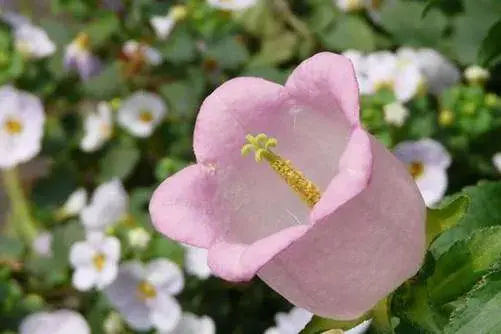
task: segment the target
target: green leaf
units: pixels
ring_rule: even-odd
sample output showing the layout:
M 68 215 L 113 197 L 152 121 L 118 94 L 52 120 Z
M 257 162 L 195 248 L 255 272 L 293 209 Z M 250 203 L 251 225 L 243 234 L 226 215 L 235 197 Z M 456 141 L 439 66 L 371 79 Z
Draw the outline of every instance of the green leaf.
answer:
M 320 35 L 323 42 L 327 48 L 337 50 L 355 49 L 364 52 L 369 52 L 374 50 L 376 46 L 376 39 L 372 28 L 364 21 L 358 17 L 348 16 L 343 16 L 333 28 Z
M 229 36 L 224 38 L 209 46 L 205 56 L 215 60 L 223 69 L 235 69 L 245 63 L 249 58 L 249 52 L 246 47 L 243 43 L 238 41 L 235 37 Z
M 184 248 L 178 243 L 172 240 L 158 234 L 155 234 L 149 245 L 148 249 L 145 253 L 147 258 L 155 258 L 162 257 L 167 258 L 178 264 L 178 265 L 182 266 L 184 262 Z
M 271 66 L 269 67 L 254 67 L 246 69 L 242 74 L 242 76 L 251 76 L 263 78 L 267 80 L 279 83 L 284 84 L 290 74 L 289 71 L 285 71 Z
M 468 239 L 458 242 L 446 252 L 436 261 L 434 273 L 427 279 L 427 286 L 430 296 L 434 303 L 441 305 L 458 298 L 474 285 L 483 275 L 501 265 L 501 226 L 495 226 L 474 231 Z
M 391 295 L 382 300 L 375 306 L 371 312 L 372 319 L 372 327 L 376 333 L 381 334 L 393 334 L 394 332 L 393 325 L 391 319 Z
M 103 45 L 110 39 L 113 34 L 119 30 L 120 26 L 120 22 L 117 17 L 115 13 L 109 12 L 103 15 L 96 15 L 94 21 L 84 28 L 84 32 L 88 33 L 90 43 L 93 48 L 98 47 Z
M 124 86 L 124 79 L 121 70 L 121 65 L 118 61 L 105 67 L 102 72 L 86 81 L 82 85 L 83 93 L 87 95 L 87 97 L 98 100 L 110 100 L 120 93 Z
M 249 64 L 249 68 L 256 67 L 261 67 L 277 65 L 289 60 L 295 55 L 299 41 L 299 39 L 297 35 L 291 32 L 285 32 L 272 38 L 265 39 L 262 44 L 260 50 L 253 58 Z
M 447 25 L 447 19 L 441 12 L 433 8 L 429 9 L 427 14 L 423 19 L 422 14 L 426 4 L 414 2 L 396 2 L 386 1 L 381 10 L 381 25 L 395 38 L 396 42 L 413 46 L 438 46 Z
M 459 334 L 482 333 L 501 333 L 501 273 L 497 272 L 487 276 L 478 286 L 467 294 L 465 301 L 456 308 L 452 314 L 450 322 L 444 329 L 444 334 Z
M 75 242 L 84 240 L 85 235 L 83 225 L 76 221 L 72 221 L 64 225 L 56 227 L 53 231 L 52 248 L 53 257 L 60 266 L 64 266 L 68 265 L 69 261 L 68 257 L 71 247 Z
M 99 180 L 103 182 L 116 178 L 125 179 L 131 174 L 139 161 L 140 157 L 140 152 L 138 148 L 135 144 L 131 143 L 120 142 L 112 147 L 107 152 L 100 162 L 100 167 Z
M 276 19 L 276 16 L 272 9 L 270 1 L 259 1 L 256 5 L 245 11 L 237 16 L 237 21 L 241 23 L 246 31 L 253 35 L 264 38 L 278 35 L 284 28 L 282 21 Z
M 62 22 L 57 20 L 41 19 L 40 25 L 46 32 L 50 38 L 59 48 L 63 48 L 72 41 L 78 32 L 77 28 L 67 22 Z
M 180 29 L 176 28 L 176 29 L 163 46 L 162 45 L 159 49 L 163 56 L 165 60 L 175 64 L 185 63 L 193 61 L 196 57 L 197 53 L 195 39 L 184 29 Z
M 468 195 L 460 195 L 442 204 L 438 207 L 433 209 L 428 209 L 427 216 L 427 239 L 429 244 L 442 233 L 455 226 L 464 215 L 470 203 Z
M 194 96 L 193 87 L 189 82 L 185 81 L 179 81 L 177 82 L 171 83 L 161 86 L 159 89 L 160 94 L 165 98 L 168 103 L 169 107 L 169 113 L 179 116 L 184 116 L 184 117 L 193 115 L 197 110 L 199 106 L 199 102 L 198 97 Z
M 315 315 L 312 319 L 301 332 L 301 334 L 318 334 L 333 329 L 337 329 L 348 330 L 356 326 L 366 320 L 371 319 L 370 313 L 367 314 L 357 319 L 349 321 L 338 321 L 333 319 L 323 318 Z
M 500 20 L 492 26 L 489 31 L 487 35 L 483 41 L 480 48 L 478 56 L 479 63 L 486 67 L 496 65 L 497 62 L 501 61 L 501 44 L 499 41 L 501 34 L 501 20 Z
M 20 240 L 3 235 L 0 235 L 0 263 L 3 261 L 12 261 L 19 260 L 23 255 L 25 249 L 23 244 Z

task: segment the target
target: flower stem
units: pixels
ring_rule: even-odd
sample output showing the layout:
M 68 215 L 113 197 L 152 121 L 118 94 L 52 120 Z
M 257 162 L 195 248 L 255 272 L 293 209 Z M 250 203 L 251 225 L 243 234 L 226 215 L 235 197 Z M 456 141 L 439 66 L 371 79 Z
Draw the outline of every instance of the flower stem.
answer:
M 28 203 L 24 193 L 22 187 L 18 172 L 16 168 L 8 169 L 3 171 L 3 183 L 10 202 L 11 218 L 8 223 L 13 224 L 12 228 L 17 234 L 21 238 L 28 244 L 31 244 L 34 239 L 37 235 L 37 230 L 34 222 L 31 217 Z
M 391 321 L 390 307 L 391 303 L 391 295 L 382 300 L 373 308 L 372 312 L 372 319 L 373 319 L 372 323 L 376 330 L 376 333 L 381 334 L 393 334 L 394 332 L 393 327 Z

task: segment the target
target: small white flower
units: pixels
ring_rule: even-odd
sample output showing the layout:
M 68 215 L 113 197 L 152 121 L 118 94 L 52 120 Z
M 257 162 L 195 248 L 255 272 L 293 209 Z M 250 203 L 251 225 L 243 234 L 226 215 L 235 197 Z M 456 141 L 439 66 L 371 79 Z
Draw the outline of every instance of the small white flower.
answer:
M 172 7 L 166 15 L 162 16 L 155 16 L 150 19 L 150 23 L 154 30 L 158 38 L 163 40 L 167 39 L 170 35 L 177 21 L 179 21 L 185 18 L 187 14 L 187 10 L 185 6 L 178 5 Z
M 31 24 L 30 20 L 24 16 L 14 12 L 6 11 L 5 12 L 0 10 L 0 19 L 15 29 L 23 25 L 26 25 Z
M 103 329 L 106 334 L 120 334 L 124 332 L 124 326 L 122 318 L 119 313 L 115 312 L 111 312 L 106 318 L 103 323 Z
M 492 159 L 493 163 L 497 170 L 501 173 L 501 152 L 494 154 L 493 158 Z
M 70 251 L 70 263 L 75 270 L 73 274 L 72 283 L 75 288 L 82 291 L 87 291 L 94 287 L 98 289 L 102 289 L 110 284 L 116 279 L 118 272 L 118 262 L 120 258 L 120 243 L 118 239 L 114 237 L 108 237 L 101 233 L 92 233 L 87 235 L 87 240 L 73 244 Z
M 469 66 L 464 72 L 464 75 L 467 81 L 472 84 L 482 84 L 489 79 L 490 75 L 489 71 L 477 65 L 471 65 L 473 66 Z
M 115 179 L 99 186 L 94 192 L 88 206 L 83 209 L 80 214 L 80 218 L 83 225 L 89 230 L 104 230 L 108 227 L 114 224 L 125 217 L 127 213 L 128 200 L 128 196 L 120 180 Z
M 27 57 L 33 59 L 39 59 L 47 57 L 51 55 L 57 50 L 55 45 L 44 30 L 30 24 L 26 24 L 20 26 L 14 30 L 15 45 L 17 50 Z
M 87 203 L 87 191 L 83 188 L 79 188 L 69 196 L 67 200 L 59 211 L 58 215 L 62 218 L 66 218 L 75 216 L 79 214 L 83 210 Z
M 306 325 L 311 319 L 313 315 L 312 313 L 302 308 L 295 307 L 288 313 L 284 313 L 280 312 L 275 315 L 276 327 L 273 327 L 266 330 L 265 334 L 299 334 L 303 330 Z
M 160 330 L 159 334 L 216 334 L 216 329 L 214 321 L 208 316 L 203 316 L 199 317 L 193 314 L 189 313 L 184 313 L 176 328 L 172 331 L 164 332 Z
M 185 255 L 185 268 L 188 273 L 197 277 L 200 279 L 208 279 L 211 275 L 211 271 L 208 265 L 208 249 L 200 248 L 188 245 L 184 245 L 186 250 Z
M 365 0 L 335 0 L 336 2 L 337 7 L 341 10 L 345 12 L 349 12 L 356 11 L 363 9 L 365 6 Z
M 64 63 L 65 69 L 69 71 L 76 70 L 82 80 L 88 80 L 92 76 L 99 72 L 101 65 L 99 59 L 91 53 L 89 37 L 86 33 L 80 33 L 65 49 Z
M 138 227 L 131 230 L 127 232 L 128 241 L 130 246 L 136 249 L 145 249 L 148 245 L 151 239 L 151 234 L 147 232 L 144 228 Z
M 125 100 L 121 105 L 118 111 L 118 123 L 132 134 L 132 135 L 143 138 L 151 136 L 156 126 L 160 124 L 167 112 L 167 107 L 161 98 L 155 94 L 143 91 L 138 91 Z
M 130 59 L 145 61 L 147 64 L 156 66 L 162 63 L 162 57 L 161 53 L 157 50 L 144 43 L 140 43 L 134 40 L 126 42 L 123 47 L 122 50 L 126 57 Z
M 84 124 L 84 128 L 85 134 L 81 141 L 80 146 L 84 152 L 93 152 L 99 149 L 111 138 L 113 131 L 113 123 L 111 107 L 105 102 L 100 102 L 97 106 L 97 111 L 86 114 Z
M 130 327 L 137 330 L 146 331 L 154 328 L 161 332 L 168 332 L 174 330 L 181 319 L 181 307 L 173 296 L 181 292 L 184 286 L 184 277 L 179 267 L 171 261 L 164 259 L 156 259 L 145 265 L 137 261 L 126 262 L 120 267 L 118 276 L 114 283 L 105 289 L 105 293 L 111 303 L 122 315 Z
M 19 328 L 19 334 L 45 334 L 49 333 L 54 334 L 65 334 L 69 333 L 76 334 L 91 334 L 90 328 L 83 316 L 74 311 L 68 310 L 57 310 L 59 311 L 47 312 L 40 312 L 29 315 L 23 320 Z
M 354 50 L 348 50 L 343 52 L 343 56 L 347 57 L 352 63 L 356 76 L 359 88 L 360 94 L 367 95 L 373 93 L 367 75 L 367 63 L 366 58 L 361 52 Z
M 10 86 L 4 86 L 0 88 L 0 169 L 12 168 L 33 158 L 40 152 L 45 120 L 45 115 L 43 105 L 39 98 L 29 93 L 20 91 Z
M 447 169 L 451 163 L 451 157 L 442 144 L 431 139 L 423 139 L 418 141 L 406 141 L 401 143 L 394 148 L 394 153 L 401 161 L 407 165 L 410 173 L 416 182 L 425 202 L 427 206 L 432 206 L 439 202 L 443 197 L 447 189 L 448 182 Z
M 43 257 L 48 257 L 52 256 L 52 243 L 53 237 L 52 233 L 51 233 L 47 231 L 40 234 L 35 238 L 33 242 L 32 247 L 36 254 Z
M 247 9 L 254 6 L 258 1 L 259 0 L 208 0 L 208 4 L 213 7 L 219 9 L 231 11 L 239 11 Z
M 409 115 L 409 111 L 404 105 L 399 102 L 394 102 L 384 106 L 383 110 L 384 112 L 384 118 L 387 123 L 400 127 L 404 124 Z

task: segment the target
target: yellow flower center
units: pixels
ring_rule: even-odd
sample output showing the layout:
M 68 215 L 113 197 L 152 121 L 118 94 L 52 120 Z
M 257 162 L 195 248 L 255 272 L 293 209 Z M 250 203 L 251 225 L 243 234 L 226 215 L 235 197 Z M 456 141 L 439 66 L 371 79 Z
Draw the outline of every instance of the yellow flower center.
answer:
M 86 50 L 89 48 L 90 44 L 90 38 L 88 34 L 84 32 L 82 32 L 78 34 L 74 41 L 74 42 L 78 47 L 78 48 L 82 50 Z
M 423 175 L 424 170 L 424 166 L 421 162 L 413 161 L 408 165 L 408 169 L 413 178 L 416 179 Z
M 106 257 L 104 254 L 100 253 L 99 253 L 95 255 L 92 260 L 95 267 L 98 271 L 102 271 L 106 263 Z
M 296 192 L 307 205 L 311 208 L 320 200 L 321 193 L 318 187 L 311 181 L 304 176 L 303 173 L 295 168 L 290 161 L 284 159 L 272 151 L 271 148 L 276 147 L 278 143 L 276 139 L 263 134 L 260 134 L 255 137 L 251 135 L 246 136 L 248 143 L 243 146 L 241 151 L 242 155 L 246 155 L 252 151 L 255 151 L 255 158 L 256 162 L 260 162 L 264 159 L 268 162 L 273 170 Z
M 148 110 L 144 109 L 146 110 L 141 110 L 138 117 L 139 121 L 143 122 L 144 123 L 148 123 L 152 122 L 154 118 L 152 112 Z
M 387 89 L 385 90 L 393 90 L 394 86 L 394 83 L 391 81 L 382 81 L 380 82 L 379 82 L 375 85 L 376 91 Z
M 138 285 L 136 291 L 137 289 L 137 297 L 141 300 L 147 300 L 156 297 L 157 293 L 156 289 L 153 285 L 146 281 L 141 281 Z
M 15 135 L 20 134 L 23 130 L 23 125 L 19 120 L 12 118 L 8 118 L 4 124 L 4 128 L 7 133 L 11 135 Z

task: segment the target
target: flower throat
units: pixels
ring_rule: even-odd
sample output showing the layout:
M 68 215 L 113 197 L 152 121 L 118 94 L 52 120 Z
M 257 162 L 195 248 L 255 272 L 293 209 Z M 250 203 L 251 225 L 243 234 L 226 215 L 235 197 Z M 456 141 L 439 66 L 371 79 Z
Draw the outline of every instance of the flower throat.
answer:
M 248 143 L 243 146 L 241 152 L 243 156 L 248 155 L 251 151 L 255 152 L 254 157 L 257 163 L 266 160 L 274 171 L 293 189 L 310 208 L 313 208 L 316 203 L 320 200 L 321 194 L 319 188 L 311 181 L 304 176 L 303 173 L 295 168 L 290 161 L 286 160 L 274 153 L 271 149 L 277 146 L 278 142 L 275 138 L 269 137 L 265 134 L 259 134 L 255 136 L 249 134 L 246 137 Z

